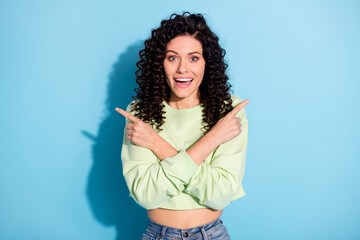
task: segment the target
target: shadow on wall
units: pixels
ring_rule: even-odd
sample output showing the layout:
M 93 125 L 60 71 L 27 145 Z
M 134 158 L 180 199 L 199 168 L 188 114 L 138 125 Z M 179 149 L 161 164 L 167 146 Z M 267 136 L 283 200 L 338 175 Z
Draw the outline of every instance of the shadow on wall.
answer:
M 96 219 L 105 226 L 115 226 L 117 231 L 116 239 L 138 240 L 147 227 L 148 221 L 146 210 L 137 205 L 133 199 L 129 196 L 129 192 L 124 178 L 122 174 L 121 151 L 125 121 L 124 117 L 115 111 L 115 107 L 119 107 L 123 109 L 132 101 L 131 97 L 135 94 L 134 90 L 137 86 L 135 80 L 136 63 L 139 59 L 139 52 L 143 47 L 143 40 L 132 45 L 123 53 L 119 57 L 117 61 L 113 66 L 113 69 L 109 76 L 109 80 L 107 88 L 107 94 L 105 118 L 101 122 L 97 136 L 93 136 L 86 131 L 82 131 L 82 134 L 91 139 L 94 143 L 92 147 L 92 152 L 93 164 L 88 177 L 86 194 L 93 213 Z

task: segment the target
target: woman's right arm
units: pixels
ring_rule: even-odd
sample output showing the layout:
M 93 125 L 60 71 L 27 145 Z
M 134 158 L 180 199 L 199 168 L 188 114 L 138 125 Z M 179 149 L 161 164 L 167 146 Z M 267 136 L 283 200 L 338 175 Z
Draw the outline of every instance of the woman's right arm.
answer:
M 147 209 L 152 209 L 160 207 L 172 197 L 181 193 L 201 164 L 208 155 L 219 145 L 227 141 L 232 139 L 239 134 L 239 128 L 240 124 L 239 119 L 235 116 L 248 102 L 244 101 L 225 117 L 218 121 L 211 131 L 186 151 L 184 150 L 177 151 L 170 146 L 168 151 L 164 151 L 165 147 L 161 147 L 167 143 L 164 139 L 164 144 L 161 144 L 162 141 L 156 141 L 158 146 L 159 153 L 151 147 L 147 147 L 146 141 L 138 140 L 144 145 L 135 144 L 126 137 L 126 131 L 124 131 L 124 137 L 122 149 L 122 154 L 123 172 L 130 194 L 138 204 Z M 139 135 L 147 135 L 148 130 Z M 159 155 L 163 156 L 161 161 Z M 127 123 L 131 122 L 126 118 Z M 129 113 L 129 106 L 127 110 Z
M 186 185 L 185 192 L 198 199 L 199 203 L 213 209 L 217 210 L 222 209 L 232 201 L 246 194 L 242 186 L 242 181 L 244 174 L 245 167 L 248 132 L 248 122 L 244 108 L 235 116 L 241 119 L 240 127 L 241 129 L 240 134 L 233 138 L 220 144 L 211 155 L 209 161 L 203 162 L 202 163 Z M 213 141 L 217 142 L 221 135 L 217 135 L 216 132 L 210 134 L 214 136 Z M 205 144 L 196 149 L 196 151 L 201 151 L 201 149 L 206 149 Z M 223 127 L 218 129 L 220 131 L 226 131 L 227 125 L 223 125 Z M 216 125 L 212 129 L 216 129 Z M 211 140 L 208 144 L 211 145 Z M 220 123 L 221 119 L 217 124 Z M 236 99 L 237 101 L 241 99 Z
M 211 130 L 191 147 L 187 151 L 188 154 L 193 161 L 198 165 L 199 165 L 220 145 L 224 143 L 229 141 L 237 136 L 241 133 L 241 119 L 236 116 L 247 104 L 250 100 L 245 100 L 240 103 L 230 112 L 224 117 L 219 120 Z

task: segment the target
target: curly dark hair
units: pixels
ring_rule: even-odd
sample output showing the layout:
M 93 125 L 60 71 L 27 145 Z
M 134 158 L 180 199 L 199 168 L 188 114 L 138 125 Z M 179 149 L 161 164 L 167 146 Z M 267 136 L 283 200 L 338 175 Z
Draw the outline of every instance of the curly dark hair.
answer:
M 165 56 L 166 45 L 175 37 L 185 35 L 189 35 L 201 42 L 203 49 L 203 54 L 205 61 L 205 70 L 202 82 L 199 88 L 200 96 L 200 103 L 203 107 L 202 122 L 204 127 L 203 132 L 209 131 L 217 122 L 221 118 L 233 109 L 231 96 L 229 92 L 231 85 L 228 81 L 228 76 L 224 73 L 228 66 L 224 61 L 224 57 L 226 52 L 219 44 L 219 38 L 211 31 L 204 18 L 201 14 L 192 14 L 186 11 L 181 15 L 173 13 L 168 20 L 162 20 L 159 28 L 152 30 L 151 37 L 144 42 L 145 48 L 139 52 L 140 59 L 136 65 L 138 69 L 135 73 L 138 86 L 134 91 L 138 94 L 133 97 L 134 101 L 131 106 L 131 110 L 135 112 L 135 116 L 147 123 L 154 126 L 160 131 L 165 118 L 163 109 L 164 107 L 163 101 L 169 102 L 171 91 L 166 81 L 163 63 Z

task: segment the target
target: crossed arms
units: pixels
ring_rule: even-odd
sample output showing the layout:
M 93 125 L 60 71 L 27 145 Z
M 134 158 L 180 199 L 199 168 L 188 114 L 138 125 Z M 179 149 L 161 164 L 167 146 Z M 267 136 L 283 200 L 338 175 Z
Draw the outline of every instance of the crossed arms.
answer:
M 242 188 L 241 183 L 245 167 L 248 127 L 244 106 L 250 101 L 246 100 L 240 103 L 229 113 L 217 122 L 211 130 L 188 149 L 175 150 L 165 139 L 161 138 L 153 128 L 139 119 L 121 109 L 115 109 L 121 114 L 127 118 L 127 122 L 124 137 L 122 153 L 123 173 L 132 197 L 142 206 L 147 209 L 152 209 L 160 207 L 172 197 L 185 192 L 199 199 L 199 203 L 213 209 L 221 209 L 233 200 L 237 192 Z M 210 163 L 203 161 L 213 152 Z

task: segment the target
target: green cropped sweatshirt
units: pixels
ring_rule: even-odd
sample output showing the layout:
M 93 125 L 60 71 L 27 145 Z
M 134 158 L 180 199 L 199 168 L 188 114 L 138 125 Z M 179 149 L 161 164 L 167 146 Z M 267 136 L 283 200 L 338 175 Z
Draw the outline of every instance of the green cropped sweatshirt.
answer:
M 124 135 L 121 156 L 124 176 L 131 196 L 139 205 L 146 209 L 162 208 L 176 210 L 184 210 L 201 208 L 222 209 L 230 203 L 246 194 L 242 185 L 242 181 L 244 174 L 248 133 L 248 123 L 244 107 L 237 115 L 241 120 L 241 133 L 236 137 L 220 145 L 198 166 L 189 156 L 186 150 L 202 137 L 202 104 L 198 105 L 192 108 L 184 109 L 175 109 L 171 107 L 164 101 L 165 121 L 159 134 L 163 138 L 179 152 L 172 157 L 161 160 L 149 149 L 136 145 L 127 139 L 124 130 Z M 243 100 L 232 94 L 233 106 L 237 105 Z M 130 110 L 130 103 L 126 110 L 133 114 Z

